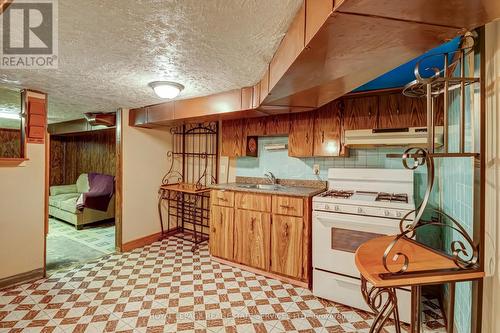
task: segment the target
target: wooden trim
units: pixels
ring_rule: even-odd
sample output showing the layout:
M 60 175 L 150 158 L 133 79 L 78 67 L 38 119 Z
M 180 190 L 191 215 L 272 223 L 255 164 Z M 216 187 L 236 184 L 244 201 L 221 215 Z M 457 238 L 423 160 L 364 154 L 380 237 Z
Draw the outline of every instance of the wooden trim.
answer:
M 144 237 L 133 240 L 126 243 L 122 244 L 122 252 L 128 252 L 134 250 L 134 249 L 142 247 L 161 240 L 162 238 L 162 232 L 158 232 Z
M 217 257 L 211 255 L 211 259 L 216 262 L 229 266 L 237 268 L 253 273 L 258 274 L 287 283 L 300 287 L 305 288 L 309 288 L 308 282 L 305 282 L 276 274 L 266 271 L 255 268 L 240 264 L 230 261 Z
M 0 158 L 0 167 L 6 166 L 7 167 L 18 166 L 24 162 L 30 160 L 27 158 Z
M 13 287 L 17 285 L 22 284 L 40 279 L 44 277 L 44 268 L 39 268 L 34 270 L 18 274 L 8 277 L 0 279 L 0 290 Z
M 122 228 L 123 230 L 122 219 L 123 191 L 123 165 L 122 161 L 123 157 L 123 139 L 122 135 L 123 125 L 123 109 L 119 109 L 116 113 L 116 127 L 115 131 L 116 139 L 115 143 L 116 147 L 115 152 L 116 156 L 115 185 L 115 247 L 118 252 L 121 252 L 123 249 L 123 235 Z
M 48 210 L 49 202 L 50 175 L 50 135 L 47 131 L 46 135 L 45 150 L 45 159 L 44 164 L 45 168 L 44 191 L 44 236 L 43 271 L 43 276 L 46 277 L 47 275 L 46 267 L 47 251 L 47 238 L 49 230 L 49 208 Z

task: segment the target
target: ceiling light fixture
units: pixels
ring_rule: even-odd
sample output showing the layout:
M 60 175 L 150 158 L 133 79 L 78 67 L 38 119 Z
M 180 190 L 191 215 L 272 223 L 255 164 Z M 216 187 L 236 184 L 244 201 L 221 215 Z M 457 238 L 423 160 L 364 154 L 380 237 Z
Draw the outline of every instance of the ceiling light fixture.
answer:
M 0 112 L 0 118 L 7 119 L 12 119 L 17 120 L 21 118 L 20 114 L 18 113 L 12 113 L 4 112 Z
M 156 81 L 149 83 L 149 85 L 153 90 L 158 97 L 168 99 L 172 99 L 178 96 L 180 92 L 184 89 L 184 86 L 180 84 L 175 82 L 165 81 Z

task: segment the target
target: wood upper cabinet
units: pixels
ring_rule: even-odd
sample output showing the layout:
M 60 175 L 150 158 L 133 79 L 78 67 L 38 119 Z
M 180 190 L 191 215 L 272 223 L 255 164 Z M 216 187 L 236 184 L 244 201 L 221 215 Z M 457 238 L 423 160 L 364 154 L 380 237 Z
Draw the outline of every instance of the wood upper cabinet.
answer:
M 303 219 L 300 217 L 286 216 L 273 214 L 273 222 L 271 228 L 271 271 L 281 274 L 296 278 L 301 278 L 303 274 L 302 270 L 303 264 L 303 223 Z
M 270 240 L 271 214 L 255 211 L 235 209 L 234 254 L 234 259 L 238 262 L 253 267 L 264 270 L 269 270 L 270 262 Z
M 288 135 L 290 128 L 290 118 L 289 114 L 284 114 L 282 115 L 278 115 L 267 117 L 266 126 L 266 134 L 271 136 L 276 135 Z
M 378 124 L 378 96 L 364 96 L 362 97 L 351 97 L 344 100 L 345 105 L 344 116 L 344 130 L 369 129 L 376 128 Z
M 392 94 L 388 94 L 380 95 L 378 99 L 378 109 L 379 119 L 377 127 L 380 128 L 398 128 L 413 127 L 426 126 L 425 98 L 423 99 L 406 97 L 400 93 L 394 93 Z
M 233 260 L 234 230 L 234 208 L 211 205 L 210 232 L 210 239 L 209 246 L 211 255 L 230 260 Z
M 269 67 L 269 85 L 268 90 L 270 91 L 282 77 L 302 51 L 304 49 L 305 33 L 305 3 L 303 3 L 297 14 L 291 24 L 287 32 L 274 55 Z
M 243 156 L 243 121 L 238 119 L 239 120 L 228 120 L 222 121 L 221 132 L 221 155 L 231 157 Z
M 342 123 L 341 115 L 341 111 L 339 106 L 340 102 L 333 102 L 322 107 L 315 111 L 314 136 L 314 156 L 340 156 L 342 151 L 341 142 Z
M 308 157 L 313 156 L 314 118 L 312 112 L 304 112 L 290 115 L 290 121 L 289 144 L 288 150 L 289 156 L 296 157 Z

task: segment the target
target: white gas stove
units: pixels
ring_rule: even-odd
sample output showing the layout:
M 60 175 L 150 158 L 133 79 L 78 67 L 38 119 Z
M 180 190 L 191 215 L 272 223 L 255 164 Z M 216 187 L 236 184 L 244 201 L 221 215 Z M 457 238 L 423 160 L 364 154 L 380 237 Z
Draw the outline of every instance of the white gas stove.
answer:
M 399 222 L 405 216 L 408 224 L 413 221 L 415 205 L 413 198 L 414 185 L 413 180 L 413 171 L 401 169 L 328 169 L 328 190 L 318 195 L 313 198 L 313 239 L 312 243 L 313 251 L 313 293 L 317 296 L 357 308 L 370 311 L 363 299 L 360 290 L 360 277 L 354 262 L 354 254 L 359 245 L 374 237 L 399 233 Z M 398 293 L 401 320 L 408 322 L 410 317 L 410 292 L 402 288 Z

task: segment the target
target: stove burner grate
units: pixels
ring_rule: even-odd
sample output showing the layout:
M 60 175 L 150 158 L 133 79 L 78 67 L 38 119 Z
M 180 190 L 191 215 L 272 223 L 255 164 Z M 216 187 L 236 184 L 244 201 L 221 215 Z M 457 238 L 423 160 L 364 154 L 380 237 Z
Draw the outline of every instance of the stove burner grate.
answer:
M 354 191 L 338 190 L 329 190 L 321 195 L 321 197 L 325 197 L 344 198 L 350 198 L 354 193 Z
M 397 202 L 409 203 L 408 202 L 408 195 L 405 193 L 386 193 L 382 192 L 377 195 L 375 201 Z

